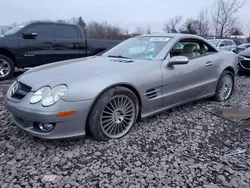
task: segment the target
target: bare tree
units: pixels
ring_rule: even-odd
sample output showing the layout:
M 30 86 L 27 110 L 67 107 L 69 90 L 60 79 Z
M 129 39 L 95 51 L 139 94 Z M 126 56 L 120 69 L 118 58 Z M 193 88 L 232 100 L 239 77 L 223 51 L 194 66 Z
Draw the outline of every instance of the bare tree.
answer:
M 146 31 L 147 34 L 151 34 L 151 29 L 150 24 L 149 24 Z
M 78 24 L 81 28 L 85 36 L 87 34 L 87 30 L 86 26 L 87 26 L 83 18 L 81 16 L 77 19 L 77 23 L 75 24 Z
M 190 18 L 188 19 L 187 19 L 183 25 L 183 27 L 184 28 L 180 29 L 180 33 L 193 34 L 197 34 L 198 32 L 197 33 L 197 29 L 199 25 L 199 24 L 198 20 L 192 19 L 194 18 Z
M 68 23 L 70 21 L 67 20 L 59 19 L 57 20 L 56 21 L 56 22 L 61 23 Z
M 168 32 L 169 33 L 178 33 L 178 28 L 177 30 L 178 23 L 179 25 L 182 19 L 182 16 L 176 16 L 174 17 L 169 19 L 165 25 L 164 26 L 164 31 Z
M 206 8 L 207 9 L 202 9 L 197 17 L 197 22 L 198 20 L 197 25 L 198 23 L 196 30 L 198 35 L 202 36 L 206 36 L 208 35 L 210 30 L 209 27 L 208 9 Z
M 145 32 L 145 30 L 139 26 L 137 28 L 136 26 L 136 31 L 135 32 L 140 35 L 144 34 Z
M 69 18 L 69 23 L 74 24 L 78 24 L 79 18 L 73 17 L 70 19 Z
M 8 30 L 12 28 L 10 26 L 2 25 L 0 27 L 0 34 L 3 34 Z
M 88 23 L 87 26 L 87 36 L 88 38 L 97 39 L 110 39 L 119 40 L 123 40 L 129 37 L 127 29 L 120 28 L 119 26 L 109 24 L 106 22 L 98 23 L 100 22 L 91 21 L 93 22 Z
M 233 25 L 237 20 L 237 14 L 241 7 L 245 4 L 246 0 L 215 0 L 211 14 L 212 14 L 212 20 L 214 25 L 215 31 L 215 35 L 221 37 L 219 38 L 223 38 L 224 36 L 230 32 L 230 25 Z
M 13 23 L 9 25 L 4 25 L 0 26 L 0 34 L 3 34 L 7 31 L 13 28 L 18 26 L 18 24 L 17 23 Z
M 247 42 L 250 42 L 250 23 L 249 21 L 247 28 L 246 27 L 247 31 L 247 40 L 246 38 Z
M 239 28 L 232 28 L 231 33 L 232 36 L 235 36 L 235 39 L 238 35 L 239 36 L 243 35 L 243 33 L 241 29 Z
M 241 25 L 239 21 L 236 21 L 234 25 L 232 25 L 230 31 L 230 35 L 236 36 L 235 37 L 235 39 L 238 35 L 239 36 L 243 35 L 243 33 Z
M 198 15 L 196 19 L 192 18 L 187 19 L 184 23 L 183 28 L 179 31 L 182 33 L 196 34 L 204 37 L 208 35 L 209 33 L 209 22 L 208 13 L 208 9 L 202 9 Z

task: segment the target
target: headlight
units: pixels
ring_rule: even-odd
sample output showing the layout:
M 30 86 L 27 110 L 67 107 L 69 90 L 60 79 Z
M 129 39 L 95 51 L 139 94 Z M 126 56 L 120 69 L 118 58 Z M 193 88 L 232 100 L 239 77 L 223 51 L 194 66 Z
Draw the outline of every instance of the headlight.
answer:
M 36 102 L 42 101 L 42 105 L 45 106 L 49 106 L 57 102 L 58 101 L 66 94 L 67 90 L 67 86 L 65 85 L 60 85 L 51 89 L 50 87 L 44 87 L 35 92 L 30 99 L 30 103 L 33 104 L 38 103 Z
M 49 90 L 51 89 L 48 87 L 44 87 L 40 89 L 34 93 L 30 99 L 30 103 L 33 104 L 34 104 L 42 100 L 43 99 L 43 95 L 44 91 Z

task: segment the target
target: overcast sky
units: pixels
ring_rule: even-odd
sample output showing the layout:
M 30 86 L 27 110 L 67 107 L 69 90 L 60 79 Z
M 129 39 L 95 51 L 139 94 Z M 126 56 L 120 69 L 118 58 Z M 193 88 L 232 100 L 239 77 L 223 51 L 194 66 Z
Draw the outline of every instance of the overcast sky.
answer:
M 59 19 L 68 19 L 75 17 L 82 16 L 86 22 L 94 20 L 97 21 L 106 21 L 110 23 L 119 25 L 127 28 L 131 31 L 135 30 L 136 26 L 146 27 L 150 24 L 152 31 L 159 32 L 157 31 L 162 31 L 163 26 L 167 19 L 176 15 L 181 15 L 185 18 L 190 17 L 195 17 L 201 9 L 211 5 L 214 0 L 203 1 L 205 0 L 177 0 L 179 1 L 171 0 L 91 0 L 42 0 L 38 1 L 32 0 L 8 0 L 6 1 L 2 0 L 1 4 L 0 19 L 0 25 L 7 25 L 13 23 L 13 22 L 20 23 L 31 20 L 48 19 L 54 20 Z M 244 29 L 246 32 L 246 28 L 250 28 L 250 0 L 247 0 L 247 2 L 239 14 L 242 24 L 244 24 Z

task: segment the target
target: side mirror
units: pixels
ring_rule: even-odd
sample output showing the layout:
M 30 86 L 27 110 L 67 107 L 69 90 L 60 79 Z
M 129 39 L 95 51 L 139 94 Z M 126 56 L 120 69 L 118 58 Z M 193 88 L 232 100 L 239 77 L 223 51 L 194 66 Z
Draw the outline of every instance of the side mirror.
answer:
M 187 57 L 183 56 L 175 56 L 171 58 L 170 59 L 168 65 L 170 66 L 177 65 L 181 65 L 186 64 L 190 61 L 189 60 Z
M 220 44 L 220 48 L 221 47 L 225 46 L 225 44 Z
M 38 34 L 37 33 L 33 33 L 25 32 L 23 34 L 23 38 L 27 39 L 25 38 L 29 39 L 33 39 L 36 38 Z

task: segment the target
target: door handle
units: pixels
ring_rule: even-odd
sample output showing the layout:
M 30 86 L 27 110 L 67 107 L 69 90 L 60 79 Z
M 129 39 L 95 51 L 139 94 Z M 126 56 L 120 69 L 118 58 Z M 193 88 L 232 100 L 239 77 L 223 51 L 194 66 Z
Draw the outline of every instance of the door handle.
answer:
M 212 62 L 210 61 L 209 61 L 205 63 L 206 68 L 208 66 L 212 66 Z

